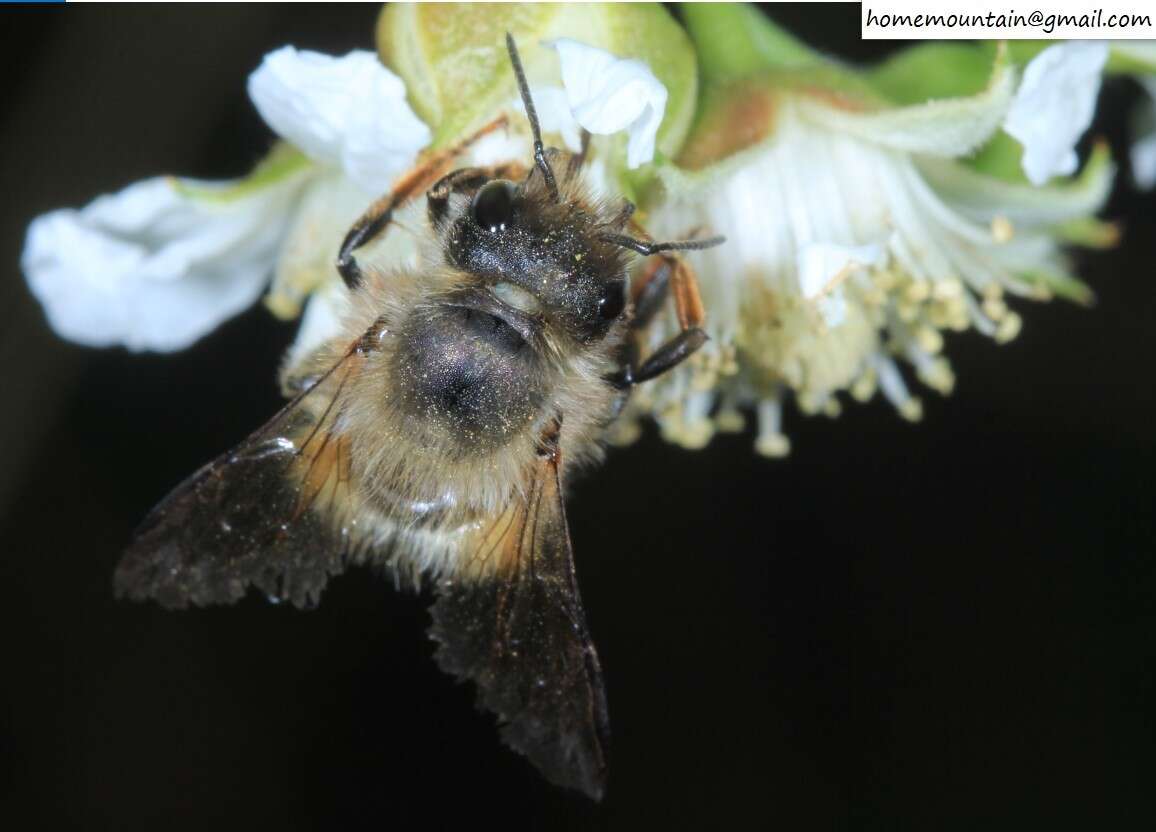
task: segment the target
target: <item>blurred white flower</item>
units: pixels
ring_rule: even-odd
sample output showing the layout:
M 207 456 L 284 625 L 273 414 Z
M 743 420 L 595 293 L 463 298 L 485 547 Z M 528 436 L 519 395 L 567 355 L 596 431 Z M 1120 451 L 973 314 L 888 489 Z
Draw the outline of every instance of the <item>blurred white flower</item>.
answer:
M 1108 43 L 1094 41 L 1068 41 L 1048 47 L 1032 59 L 1025 68 L 1023 78 L 1004 123 L 1004 129 L 1024 146 L 1022 165 L 1029 182 L 1043 186 L 1051 177 L 1071 175 L 1077 170 L 1078 162 L 1075 145 L 1091 124 L 1101 84 L 1101 76 L 1109 55 Z
M 1137 137 L 1130 151 L 1130 158 L 1134 181 L 1140 189 L 1149 190 L 1156 186 L 1156 77 L 1150 76 L 1140 79 L 1147 93 L 1147 99 L 1141 106 L 1138 114 Z

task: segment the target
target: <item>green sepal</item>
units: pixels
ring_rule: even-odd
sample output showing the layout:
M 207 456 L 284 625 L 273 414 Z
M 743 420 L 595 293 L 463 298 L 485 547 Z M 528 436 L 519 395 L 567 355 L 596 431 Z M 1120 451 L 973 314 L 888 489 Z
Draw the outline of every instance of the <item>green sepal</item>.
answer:
M 434 131 L 433 148 L 449 146 L 490 119 L 518 94 L 506 50 L 505 37 L 507 31 L 515 37 L 528 77 L 559 83 L 558 60 L 554 51 L 539 45 L 540 41 L 566 37 L 607 50 L 619 57 L 643 60 L 667 90 L 668 98 L 665 115 L 657 136 L 656 147 L 668 156 L 676 153 L 690 127 L 697 96 L 697 71 L 694 53 L 685 32 L 661 5 L 645 4 L 390 4 L 384 8 L 377 25 L 377 46 L 384 63 L 405 81 L 411 107 Z
M 1118 41 L 1109 43 L 1109 57 L 1104 70 L 1107 75 L 1147 75 L 1156 74 L 1156 46 L 1144 41 Z M 1020 65 L 1024 65 L 1046 48 L 1056 45 L 1057 41 L 1035 40 L 1012 40 L 1007 42 L 1013 60 Z
M 254 168 L 247 176 L 227 183 L 210 183 L 176 177 L 173 178 L 173 187 L 181 196 L 194 200 L 222 203 L 242 199 L 286 179 L 295 174 L 308 170 L 313 164 L 306 156 L 289 143 L 278 141 L 267 155 Z
M 901 105 L 919 104 L 932 100 L 975 95 L 984 89 L 990 79 L 997 56 L 995 52 L 980 45 L 956 42 L 930 42 L 906 48 L 866 72 L 866 77 L 873 88 L 893 103 Z
M 1022 168 L 1023 147 L 1021 143 L 1001 129 L 965 163 L 978 172 L 1009 183 L 1026 185 L 1030 184 Z
M 1021 143 L 1001 130 L 968 162 L 975 170 L 1011 183 L 1029 184 L 1021 166 L 1023 148 Z M 1156 49 L 1146 42 L 1110 42 L 1109 58 L 1104 70 L 1106 75 L 1147 75 L 1156 74 Z M 1057 44 L 1053 41 L 1025 40 L 1010 40 L 1004 42 L 1011 60 L 1018 66 L 1022 68 L 1046 48 Z M 994 55 L 998 42 L 983 42 L 974 47 L 983 52 Z
M 1086 217 L 1059 224 L 1051 229 L 1053 236 L 1066 243 L 1095 250 L 1104 250 L 1116 247 L 1121 239 L 1121 229 L 1118 223 L 1102 220 L 1092 217 Z
M 726 82 L 769 70 L 796 69 L 824 63 L 826 59 L 771 20 L 755 6 L 738 3 L 688 3 L 679 7 L 697 52 L 703 80 L 709 82 Z
M 1000 50 L 1000 42 L 967 43 L 953 42 L 933 42 L 919 44 L 903 50 L 871 69 L 867 75 L 873 88 L 895 104 L 909 105 L 948 98 L 975 95 L 988 83 L 993 69 L 1002 59 L 1013 64 L 1019 63 L 1009 47 Z M 1000 129 L 967 159 L 967 164 L 981 173 L 1012 183 L 1027 183 L 1021 165 L 1022 145 Z
M 1116 169 L 1107 142 L 1096 142 L 1086 163 L 1076 175 L 1054 180 L 1043 186 L 1036 186 L 1026 181 L 1014 182 L 977 171 L 971 166 L 953 161 L 923 159 L 919 162 L 921 171 L 938 193 L 945 195 L 953 206 L 980 222 L 988 222 L 997 214 L 1009 219 L 1017 228 L 1058 229 L 1091 216 L 1102 208 L 1109 195 Z
M 1151 75 L 1156 74 L 1156 43 L 1149 41 L 1128 41 L 1111 43 L 1109 57 L 1105 70 L 1109 75 Z
M 1065 271 L 1041 267 L 1017 274 L 1018 278 L 1027 284 L 1043 290 L 1049 295 L 1065 299 L 1083 306 L 1090 306 L 1094 304 L 1096 299 L 1095 294 L 1088 285 Z

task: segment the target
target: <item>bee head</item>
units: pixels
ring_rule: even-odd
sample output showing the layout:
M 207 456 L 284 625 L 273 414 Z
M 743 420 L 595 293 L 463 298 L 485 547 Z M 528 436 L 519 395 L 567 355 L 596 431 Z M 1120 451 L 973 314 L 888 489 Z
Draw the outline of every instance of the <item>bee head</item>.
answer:
M 495 178 L 467 192 L 443 225 L 448 263 L 483 280 L 503 303 L 542 322 L 559 327 L 577 341 L 587 342 L 601 337 L 626 309 L 626 258 L 621 248 L 603 238 L 620 230 L 633 209 L 612 211 L 587 195 L 577 174 L 582 157 L 543 146 L 537 115 L 513 38 L 507 33 L 507 46 L 533 137 L 533 167 L 521 183 Z
M 525 181 L 490 180 L 471 194 L 452 223 L 445 250 L 450 264 L 481 279 L 499 299 L 525 314 L 561 328 L 574 340 L 585 342 L 601 337 L 626 309 L 626 254 L 621 248 L 601 239 L 618 222 L 599 204 L 578 194 L 555 202 L 543 177 L 535 169 Z M 579 190 L 577 182 L 562 181 L 562 194 Z
M 610 204 L 590 197 L 580 179 L 580 169 L 585 153 L 574 154 L 543 146 L 536 111 L 513 38 L 507 34 L 507 47 L 533 137 L 533 166 L 521 182 L 499 179 L 471 183 L 472 188 L 460 190 L 456 205 L 439 220 L 448 263 L 484 281 L 501 302 L 523 316 L 524 329 L 534 322 L 559 328 L 576 341 L 587 343 L 603 337 L 627 309 L 627 251 L 644 254 L 716 245 L 722 238 L 691 242 L 647 243 L 622 234 L 634 210 L 630 202 Z

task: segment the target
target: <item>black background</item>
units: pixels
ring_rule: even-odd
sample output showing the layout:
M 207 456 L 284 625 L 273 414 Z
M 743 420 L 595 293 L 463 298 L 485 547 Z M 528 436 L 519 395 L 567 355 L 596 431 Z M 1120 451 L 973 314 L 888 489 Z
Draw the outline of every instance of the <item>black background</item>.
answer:
M 157 356 L 86 350 L 54 339 L 16 265 L 28 219 L 161 171 L 215 178 L 243 174 L 271 140 L 246 98 L 243 81 L 265 52 L 285 43 L 336 53 L 370 45 L 376 7 L 350 6 L 5 9 L 4 13 L 0 319 L 0 600 L 0 827 L 118 829 L 346 828 L 500 822 L 508 828 L 689 827 L 765 824 L 797 829 L 1151 828 L 1154 810 L 1156 527 L 1153 517 L 1156 220 L 1151 196 L 1134 192 L 1124 170 L 1107 215 L 1125 221 L 1126 242 L 1115 252 L 1080 254 L 1081 271 L 1100 294 L 1097 309 L 1021 304 L 1025 333 L 1003 348 L 970 333 L 948 341 L 960 382 L 949 400 L 927 393 L 925 422 L 908 426 L 884 404 L 850 405 L 839 420 L 789 418 L 794 456 L 774 463 L 751 453 L 752 436 L 719 438 L 703 453 L 674 450 L 651 434 L 575 486 L 569 510 L 583 594 L 606 669 L 614 732 L 610 796 L 600 808 L 552 788 L 498 743 L 491 719 L 472 710 L 473 691 L 439 674 L 430 658 L 425 600 L 396 593 L 385 579 L 359 569 L 333 582 L 319 610 L 304 614 L 258 601 L 179 614 L 111 599 L 111 571 L 137 520 L 173 483 L 262 422 L 279 404 L 272 373 L 293 330 L 255 308 L 183 354 Z M 814 44 L 852 59 L 879 58 L 895 45 L 859 42 L 858 6 L 777 7 L 772 13 Z M 1123 80 L 1105 88 L 1098 123 L 1122 158 L 1137 87 Z

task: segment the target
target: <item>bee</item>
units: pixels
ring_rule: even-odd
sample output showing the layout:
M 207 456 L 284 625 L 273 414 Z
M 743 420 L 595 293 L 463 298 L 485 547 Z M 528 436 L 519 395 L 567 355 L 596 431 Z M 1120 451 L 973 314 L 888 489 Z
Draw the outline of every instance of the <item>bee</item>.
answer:
M 657 243 L 632 232 L 632 204 L 594 199 L 580 176 L 585 154 L 544 147 L 536 113 L 514 41 L 506 44 L 533 138 L 533 163 L 450 169 L 469 144 L 501 124 L 495 121 L 456 147 L 429 154 L 356 222 L 341 245 L 336 265 L 351 294 L 342 334 L 319 348 L 287 382 L 298 394 L 267 424 L 183 482 L 147 516 L 115 571 L 117 595 L 173 608 L 236 602 L 251 588 L 302 608 L 316 604 L 327 580 L 351 564 L 383 565 L 409 586 L 428 578 L 436 592 L 431 633 L 441 669 L 477 684 L 480 705 L 499 716 L 503 738 L 553 782 L 600 799 L 607 777 L 608 721 L 602 673 L 580 600 L 563 502 L 563 483 L 576 468 L 600 457 L 599 438 L 632 388 L 687 359 L 704 341 L 703 312 L 692 274 L 675 252 L 716 245 L 722 238 Z M 393 212 L 425 192 L 429 239 L 417 268 L 387 270 L 360 266 L 355 252 L 388 229 Z M 640 362 L 631 337 L 671 294 L 682 326 L 681 333 Z M 632 253 L 658 256 L 629 292 L 628 267 Z

